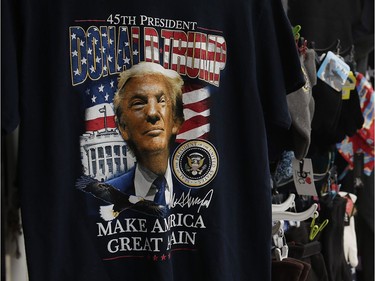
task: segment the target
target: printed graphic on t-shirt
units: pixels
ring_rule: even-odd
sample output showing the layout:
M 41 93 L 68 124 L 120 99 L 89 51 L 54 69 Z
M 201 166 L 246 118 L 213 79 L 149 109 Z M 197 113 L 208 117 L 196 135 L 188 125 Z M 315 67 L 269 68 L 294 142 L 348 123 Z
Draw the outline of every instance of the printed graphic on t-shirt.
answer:
M 87 211 L 92 223 L 96 240 L 103 260 L 132 259 L 137 258 L 162 261 L 171 259 L 174 252 L 195 251 L 200 232 L 205 231 L 205 210 L 209 209 L 215 193 L 213 183 L 219 170 L 219 155 L 210 137 L 211 120 L 210 113 L 213 88 L 219 88 L 222 75 L 225 68 L 227 47 L 223 32 L 202 26 L 198 22 L 154 17 L 149 15 L 129 16 L 116 14 L 110 15 L 104 20 L 91 20 L 77 19 L 69 29 L 71 81 L 73 88 L 82 96 L 85 127 L 80 139 L 82 175 L 77 181 L 76 187 L 87 194 Z

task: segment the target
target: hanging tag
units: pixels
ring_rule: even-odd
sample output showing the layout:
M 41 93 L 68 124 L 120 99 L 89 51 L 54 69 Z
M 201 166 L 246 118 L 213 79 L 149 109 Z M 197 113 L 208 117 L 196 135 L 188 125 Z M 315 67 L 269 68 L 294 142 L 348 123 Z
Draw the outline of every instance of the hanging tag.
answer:
M 347 79 L 344 86 L 343 85 L 342 92 L 342 98 L 343 100 L 347 100 L 350 99 L 350 92 L 355 89 L 356 83 L 356 78 L 353 73 L 354 72 L 350 71 Z
M 313 169 L 311 159 L 305 158 L 301 160 L 298 160 L 294 158 L 292 161 L 293 175 L 294 182 L 297 192 L 299 195 L 303 195 L 318 196 L 316 190 L 314 182 L 313 173 Z
M 325 57 L 317 73 L 317 77 L 318 77 L 323 81 L 334 89 L 339 92 L 341 91 L 349 75 L 350 69 L 349 65 L 348 65 L 341 59 L 336 55 L 333 52 L 329 51 Z

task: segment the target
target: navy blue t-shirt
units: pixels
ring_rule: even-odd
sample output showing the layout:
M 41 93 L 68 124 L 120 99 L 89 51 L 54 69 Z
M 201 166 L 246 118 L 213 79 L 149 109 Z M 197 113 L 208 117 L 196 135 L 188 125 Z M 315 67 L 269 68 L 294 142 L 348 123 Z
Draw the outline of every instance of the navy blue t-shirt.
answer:
M 279 0 L 251 1 L 191 1 L 187 3 L 172 1 L 151 2 L 105 1 L 16 1 L 4 0 L 2 13 L 2 132 L 9 132 L 20 124 L 19 158 L 19 185 L 21 193 L 21 208 L 30 281 L 154 280 L 159 281 L 210 280 L 215 281 L 270 280 L 271 252 L 271 190 L 265 120 L 275 126 L 288 128 L 291 122 L 285 96 L 301 87 L 304 82 L 290 24 Z M 176 71 L 184 81 L 183 102 L 185 119 L 171 151 L 170 166 L 173 185 L 172 203 L 163 217 L 153 217 L 131 210 L 124 210 L 113 220 L 104 220 L 99 213 L 108 203 L 78 189 L 76 180 L 85 175 L 102 182 L 106 182 L 132 170 L 136 160 L 129 152 L 114 122 L 113 100 L 120 73 L 143 61 L 152 62 Z M 200 157 L 195 167 L 193 156 Z

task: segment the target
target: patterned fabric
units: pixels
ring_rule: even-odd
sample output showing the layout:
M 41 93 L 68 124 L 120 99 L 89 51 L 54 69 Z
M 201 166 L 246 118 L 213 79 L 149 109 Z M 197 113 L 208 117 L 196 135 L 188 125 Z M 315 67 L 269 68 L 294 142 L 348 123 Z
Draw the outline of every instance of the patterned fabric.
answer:
M 284 185 L 288 183 L 292 180 L 293 177 L 292 160 L 295 156 L 293 151 L 285 151 L 281 153 L 281 158 L 277 165 L 274 176 L 274 181 L 276 185 L 276 186 L 280 186 Z
M 348 163 L 350 169 L 353 169 L 354 161 L 353 161 L 355 153 L 364 153 L 364 173 L 369 177 L 374 168 L 374 97 L 374 91 L 370 82 L 360 73 L 356 73 L 356 77 L 357 81 L 356 86 L 360 99 L 360 104 L 363 116 L 365 120 L 361 129 L 357 131 L 357 133 L 351 137 L 347 137 L 340 143 L 336 145 L 339 152 Z

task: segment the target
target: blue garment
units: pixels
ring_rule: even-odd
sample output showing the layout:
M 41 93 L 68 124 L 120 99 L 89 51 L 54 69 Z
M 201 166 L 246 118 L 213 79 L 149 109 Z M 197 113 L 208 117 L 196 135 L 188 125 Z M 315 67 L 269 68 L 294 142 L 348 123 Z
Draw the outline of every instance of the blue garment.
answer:
M 265 119 L 274 125 L 288 128 L 291 122 L 287 106 L 286 93 L 295 91 L 305 84 L 291 28 L 280 1 L 267 0 L 163 1 L 145 1 L 54 0 L 3 0 L 2 5 L 2 43 L 2 77 L 2 132 L 12 131 L 20 120 L 19 163 L 20 200 L 30 281 L 185 281 L 189 280 L 226 281 L 270 280 L 271 250 L 271 193 L 267 141 Z M 192 90 L 184 97 L 185 121 L 179 133 L 188 140 L 207 140 L 215 149 L 206 155 L 219 159 L 214 163 L 202 163 L 200 146 L 180 168 L 188 173 L 180 184 L 180 178 L 173 179 L 173 198 L 169 214 L 164 218 L 151 217 L 127 209 L 111 221 L 103 221 L 98 211 L 104 202 L 75 188 L 76 179 L 83 175 L 97 175 L 99 180 L 133 164 L 125 157 L 127 152 L 120 135 L 114 132 L 116 128 L 112 103 L 120 72 L 142 61 L 152 61 L 180 74 L 186 87 L 191 86 Z M 133 193 L 130 173 L 112 181 L 123 192 Z M 215 166 L 208 182 L 203 173 Z M 181 176 L 176 168 L 171 160 L 173 174 Z

